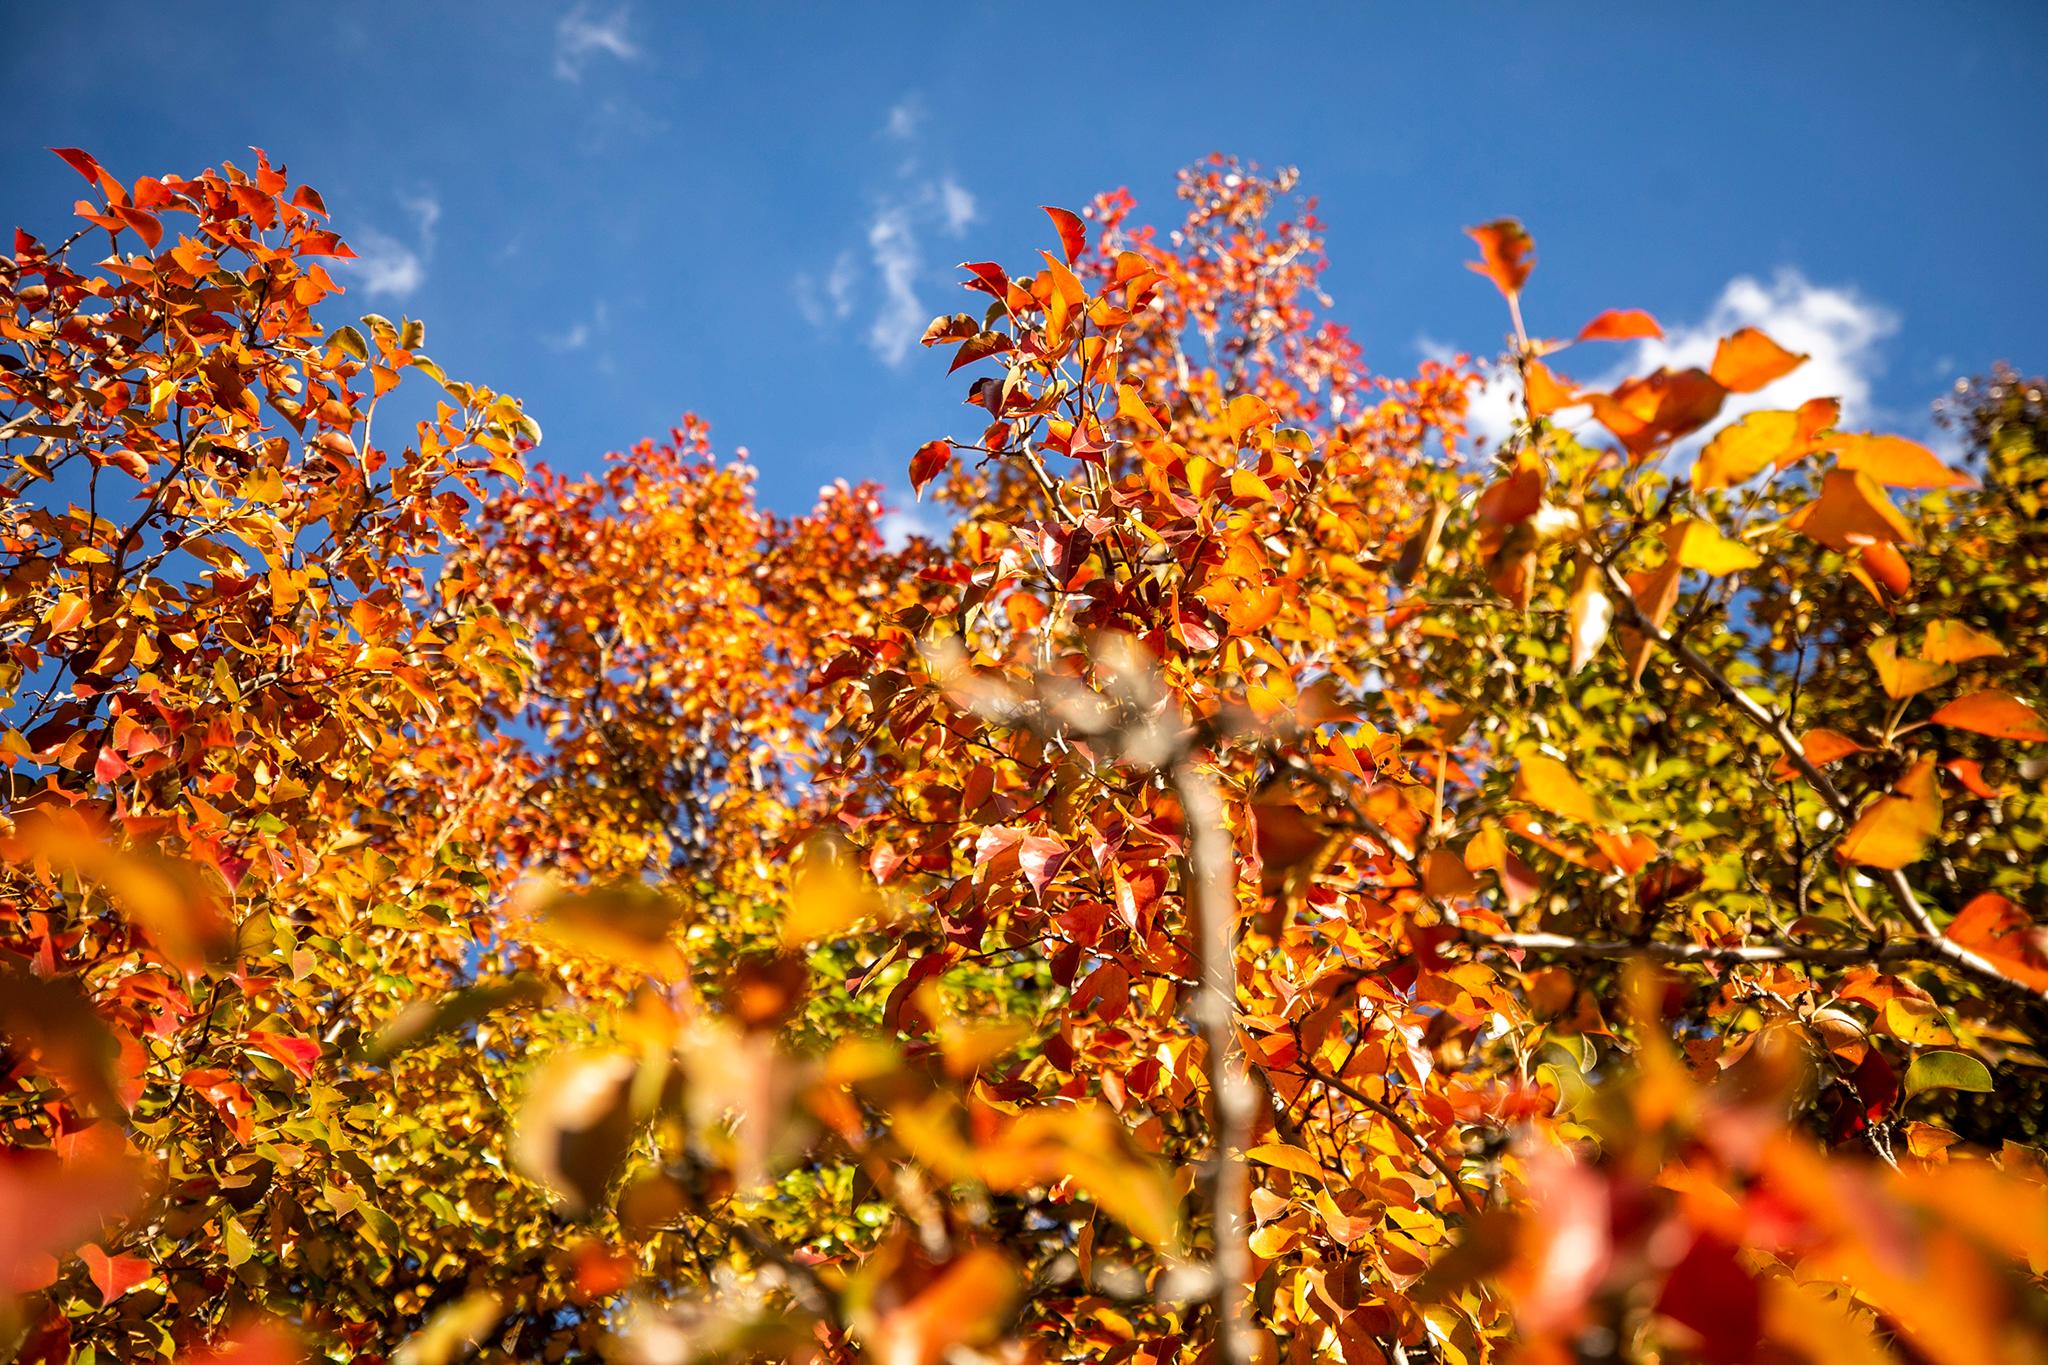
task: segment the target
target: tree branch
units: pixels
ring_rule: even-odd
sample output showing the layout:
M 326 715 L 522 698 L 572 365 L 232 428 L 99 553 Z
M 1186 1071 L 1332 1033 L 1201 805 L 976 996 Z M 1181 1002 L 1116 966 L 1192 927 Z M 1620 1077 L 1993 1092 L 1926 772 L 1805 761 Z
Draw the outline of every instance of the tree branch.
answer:
M 1808 757 L 1784 718 L 1744 692 L 1686 642 L 1651 621 L 1635 603 L 1633 593 L 1619 571 L 1609 564 L 1603 571 L 1619 617 L 1632 629 L 1651 639 L 1736 710 L 1774 739 L 1789 761 L 1844 824 L 1855 818 L 1855 807 Z M 1934 922 L 1901 869 L 1884 870 L 1879 878 L 1889 887 L 1907 917 L 1937 957 L 1960 970 L 2005 990 L 2048 1002 L 2048 993 L 2011 978 L 1990 960 L 1948 938 Z

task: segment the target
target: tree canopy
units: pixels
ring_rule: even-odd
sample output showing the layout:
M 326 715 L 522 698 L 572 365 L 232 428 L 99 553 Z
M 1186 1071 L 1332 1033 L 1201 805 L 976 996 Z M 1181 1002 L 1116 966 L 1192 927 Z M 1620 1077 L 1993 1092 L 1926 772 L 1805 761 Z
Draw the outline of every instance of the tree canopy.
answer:
M 0 258 L 0 764 L 0 1361 L 938 1361 L 2023 1363 L 2048 1356 L 2048 1173 L 2041 1154 L 2048 996 L 2041 689 L 2048 653 L 2048 409 L 2040 385 L 2001 368 L 1947 405 L 1959 459 L 1897 435 L 1844 429 L 1835 400 L 1763 412 L 1740 403 L 1806 359 L 1745 328 L 1701 367 L 1586 383 L 1659 322 L 1625 307 L 1573 327 L 1526 301 L 1534 244 L 1512 219 L 1469 230 L 1510 326 L 1504 357 L 1374 374 L 1322 291 L 1323 228 L 1294 176 L 1215 157 L 1182 173 L 1180 220 L 1156 228 L 1124 191 L 1049 217 L 1037 259 L 963 265 L 963 304 L 922 337 L 965 388 L 961 411 L 908 458 L 908 484 L 950 512 L 945 538 L 884 541 L 882 489 L 835 484 L 805 516 L 775 516 L 697 416 L 575 475 L 536 462 L 541 429 L 516 400 L 442 371 L 417 320 L 345 320 L 328 262 L 350 255 L 318 194 L 270 163 L 132 183 L 67 149 L 88 188 L 77 234 Z M 1506 433 L 1470 431 L 1467 402 L 1490 374 L 1517 395 Z

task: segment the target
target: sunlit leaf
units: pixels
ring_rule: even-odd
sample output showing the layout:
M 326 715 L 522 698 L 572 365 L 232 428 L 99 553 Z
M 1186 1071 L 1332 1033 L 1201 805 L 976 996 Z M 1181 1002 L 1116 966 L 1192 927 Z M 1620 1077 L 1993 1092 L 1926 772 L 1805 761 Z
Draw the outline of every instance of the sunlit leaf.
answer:
M 1887 696 L 1898 699 L 1914 696 L 1948 681 L 1956 673 L 1953 666 L 1901 655 L 1897 636 L 1886 636 L 1872 643 L 1866 650 Z
M 1893 794 L 1879 797 L 1864 809 L 1842 840 L 1838 853 L 1844 862 L 1890 869 L 1902 868 L 1924 857 L 1940 829 L 1942 810 L 1933 756 L 1922 756 L 1898 783 Z
M 1910 1097 L 1932 1090 L 1951 1090 L 1982 1093 L 1990 1093 L 1994 1088 L 1990 1071 L 1980 1060 L 1967 1054 L 1953 1051 L 1932 1051 L 1915 1057 L 1907 1070 L 1903 1085 L 1905 1093 Z
M 1466 232 L 1478 245 L 1481 257 L 1478 262 L 1468 262 L 1468 268 L 1491 279 L 1504 296 L 1512 298 L 1520 292 L 1534 266 L 1533 241 L 1518 220 L 1503 218 L 1482 226 L 1467 228 Z
M 2032 706 L 2009 693 L 1994 689 L 1986 689 L 1944 704 L 1929 717 L 1930 723 L 1985 734 L 1998 738 L 2031 742 L 2048 741 L 2048 727 Z
M 1709 373 L 1722 387 L 1731 392 L 1744 393 L 1754 392 L 1795 369 L 1808 358 L 1805 354 L 1792 352 L 1780 346 L 1759 329 L 1746 327 L 1719 341 Z

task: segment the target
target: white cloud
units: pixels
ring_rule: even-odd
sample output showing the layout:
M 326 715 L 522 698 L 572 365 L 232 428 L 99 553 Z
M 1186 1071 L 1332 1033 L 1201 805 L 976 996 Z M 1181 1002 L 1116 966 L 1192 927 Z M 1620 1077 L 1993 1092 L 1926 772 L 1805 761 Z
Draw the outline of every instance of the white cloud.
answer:
M 920 170 L 919 134 L 923 119 L 922 101 L 910 94 L 889 109 L 882 134 L 907 145 L 893 172 L 871 188 L 875 200 L 862 246 L 841 248 L 828 271 L 801 270 L 789 280 L 796 311 L 814 328 L 829 329 L 861 312 L 868 318 L 864 338 L 872 352 L 889 367 L 905 364 L 930 318 L 924 295 L 937 281 L 927 266 L 926 243 L 937 234 L 959 238 L 980 217 L 976 196 L 949 172 L 935 176 Z
M 342 272 L 368 296 L 404 299 L 424 285 L 442 211 L 438 197 L 429 190 L 416 195 L 400 195 L 400 203 L 415 222 L 414 240 L 409 242 L 373 228 L 361 228 L 349 234 L 350 246 L 357 252 L 356 259 L 337 262 Z
M 811 326 L 821 328 L 834 321 L 844 321 L 854 309 L 854 292 L 858 283 L 859 267 L 854 250 L 848 249 L 840 252 L 822 282 L 808 271 L 799 272 L 791 282 L 799 311 Z
M 588 63 L 596 56 L 609 56 L 621 61 L 634 61 L 641 55 L 641 50 L 627 32 L 628 7 L 624 5 L 600 17 L 588 2 L 578 3 L 557 24 L 554 68 L 557 78 L 573 82 L 580 80 Z
M 877 527 L 886 547 L 892 551 L 902 550 L 914 537 L 941 542 L 946 538 L 946 529 L 939 519 L 922 507 L 910 506 L 906 507 L 892 507 L 880 517 Z
M 588 319 L 578 321 L 562 333 L 544 336 L 540 339 L 549 349 L 563 353 L 577 352 L 586 349 L 606 328 L 608 321 L 608 311 L 605 303 L 599 300 Z
M 906 96 L 889 110 L 884 126 L 885 135 L 900 141 L 908 141 L 915 137 L 924 116 L 923 103 L 916 94 Z
M 385 233 L 365 228 L 348 234 L 356 259 L 339 261 L 338 267 L 370 297 L 404 298 L 420 289 L 426 278 L 425 264 L 419 252 Z
M 1719 339 L 1745 326 L 1758 328 L 1780 345 L 1810 357 L 1789 374 L 1753 394 L 1730 396 L 1713 428 L 1753 410 L 1791 408 L 1815 396 L 1841 399 L 1843 426 L 1870 425 L 1883 417 L 1874 395 L 1875 380 L 1884 370 L 1883 342 L 1898 330 L 1899 320 L 1891 310 L 1848 287 L 1817 285 L 1789 266 L 1767 281 L 1740 275 L 1725 286 L 1705 317 L 1697 322 L 1666 326 L 1666 336 L 1618 346 L 1599 342 L 1578 344 L 1551 362 L 1581 389 L 1608 389 L 1630 375 L 1648 374 L 1658 368 L 1709 368 Z M 1493 367 L 1471 397 L 1467 427 L 1483 441 L 1497 442 L 1511 430 L 1520 409 L 1517 388 L 1510 371 Z M 1582 406 L 1563 410 L 1556 419 L 1590 440 L 1612 442 Z M 1415 344 L 1430 359 L 1448 360 L 1452 348 L 1424 336 Z M 1687 459 L 1700 437 L 1679 444 L 1679 459 Z
M 435 231 L 442 215 L 442 208 L 437 196 L 428 191 L 415 196 L 400 195 L 400 203 L 414 216 L 423 248 L 431 252 Z
M 904 363 L 928 319 L 915 287 L 923 262 L 906 207 L 886 203 L 869 224 L 868 243 L 881 298 L 867 333 L 870 348 L 886 364 L 895 367 Z
M 941 180 L 935 190 L 938 207 L 949 235 L 960 236 L 977 218 L 977 204 L 973 195 L 948 175 Z

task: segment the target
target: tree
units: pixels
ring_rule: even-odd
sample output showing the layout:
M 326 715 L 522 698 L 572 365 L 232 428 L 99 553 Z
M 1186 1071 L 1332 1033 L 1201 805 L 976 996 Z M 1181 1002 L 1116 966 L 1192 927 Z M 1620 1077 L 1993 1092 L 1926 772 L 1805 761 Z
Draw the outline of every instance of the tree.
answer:
M 1842 431 L 1832 404 L 1714 419 L 1801 360 L 1753 330 L 1727 339 L 1711 366 L 1581 392 L 1568 349 L 1656 333 L 1646 312 L 1606 312 L 1564 343 L 1528 331 L 1529 238 L 1511 221 L 1472 230 L 1510 314 L 1519 421 L 1490 445 L 1465 431 L 1468 361 L 1375 377 L 1321 298 L 1322 230 L 1293 177 L 1215 159 L 1183 175 L 1184 223 L 1162 238 L 1122 192 L 1052 220 L 1040 261 L 963 267 L 974 305 L 925 333 L 966 370 L 972 424 L 915 452 L 909 478 L 958 515 L 947 545 L 883 546 L 876 489 L 833 488 L 807 517 L 773 518 L 695 418 L 578 479 L 522 467 L 538 431 L 511 400 L 443 378 L 411 322 L 316 327 L 335 239 L 317 197 L 269 167 L 129 186 L 68 152 L 99 193 L 80 210 L 117 248 L 92 274 L 19 237 L 4 298 L 9 802 L 0 1261 L 16 1359 L 195 1357 L 238 1339 L 241 1359 L 994 1359 L 2025 1361 L 2041 1354 L 2048 1183 L 2035 1149 L 2048 956 L 2038 922 L 2040 579 L 2040 388 L 2000 374 L 1962 401 L 1968 473 L 1901 437 Z M 447 393 L 396 456 L 371 445 L 371 414 L 408 369 Z

